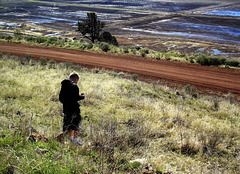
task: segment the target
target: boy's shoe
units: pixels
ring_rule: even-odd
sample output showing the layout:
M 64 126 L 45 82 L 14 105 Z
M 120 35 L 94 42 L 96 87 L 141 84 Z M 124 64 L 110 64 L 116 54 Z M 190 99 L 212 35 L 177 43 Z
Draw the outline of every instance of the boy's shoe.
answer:
M 83 146 L 84 145 L 80 142 L 74 142 L 74 144 L 79 146 Z
M 81 146 L 84 145 L 80 142 L 78 142 L 77 138 L 73 139 L 72 142 L 76 145 Z

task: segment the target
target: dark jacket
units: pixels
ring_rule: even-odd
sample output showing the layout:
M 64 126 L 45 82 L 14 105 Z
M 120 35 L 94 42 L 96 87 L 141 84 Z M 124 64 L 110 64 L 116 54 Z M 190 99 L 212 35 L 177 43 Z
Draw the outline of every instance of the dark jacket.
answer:
M 73 81 L 69 80 L 63 80 L 61 83 L 61 90 L 59 95 L 59 99 L 60 101 L 63 105 L 63 113 L 65 114 L 70 113 L 80 113 L 80 106 L 78 102 L 80 100 L 84 99 L 84 96 L 79 95 L 79 89 L 78 87 Z

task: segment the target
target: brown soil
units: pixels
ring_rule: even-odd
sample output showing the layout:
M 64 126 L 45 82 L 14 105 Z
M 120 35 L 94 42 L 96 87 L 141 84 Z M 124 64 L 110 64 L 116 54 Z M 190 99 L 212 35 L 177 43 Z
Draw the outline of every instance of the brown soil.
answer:
M 15 55 L 20 56 L 25 56 L 27 53 L 32 55 L 35 58 L 45 57 L 48 59 L 52 59 L 58 61 L 62 61 L 71 62 L 79 64 L 83 66 L 92 67 L 101 67 L 117 71 L 121 71 L 125 72 L 138 74 L 141 78 L 145 77 L 145 80 L 158 80 L 170 83 L 185 85 L 188 84 L 194 85 L 196 87 L 201 90 L 209 90 L 219 92 L 236 94 L 236 95 L 240 96 L 240 70 L 226 69 L 218 67 L 200 66 L 200 65 L 167 61 L 163 60 L 150 60 L 143 58 L 138 57 L 124 56 L 105 54 L 99 54 L 80 51 L 53 48 L 37 46 L 33 46 L 16 43 L 4 42 L 0 42 L 0 52 L 7 54 Z

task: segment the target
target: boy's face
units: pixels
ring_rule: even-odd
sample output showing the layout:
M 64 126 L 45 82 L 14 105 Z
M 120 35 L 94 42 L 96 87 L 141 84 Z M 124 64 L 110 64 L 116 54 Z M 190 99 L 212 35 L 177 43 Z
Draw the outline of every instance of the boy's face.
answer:
M 76 85 L 77 84 L 79 80 L 79 78 L 74 78 L 73 81 Z

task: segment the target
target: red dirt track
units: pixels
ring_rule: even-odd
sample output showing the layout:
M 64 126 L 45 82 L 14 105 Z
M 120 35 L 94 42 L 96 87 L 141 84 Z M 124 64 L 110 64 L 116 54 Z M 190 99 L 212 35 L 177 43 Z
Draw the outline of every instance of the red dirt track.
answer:
M 21 56 L 25 56 L 27 53 L 32 55 L 35 58 L 44 57 L 58 61 L 65 61 L 80 64 L 84 66 L 95 67 L 101 67 L 114 70 L 138 74 L 141 77 L 148 78 L 152 80 L 162 80 L 180 84 L 184 85 L 189 84 L 193 85 L 199 89 L 204 90 L 208 90 L 226 93 L 232 93 L 240 96 L 240 71 L 238 70 L 227 69 L 216 67 L 202 66 L 193 64 L 174 62 L 167 61 L 161 60 L 148 60 L 144 58 L 127 56 L 121 56 L 105 54 L 99 54 L 80 51 L 61 49 L 38 46 L 32 46 L 23 44 L 6 42 L 0 42 L 0 52 L 7 54 Z

